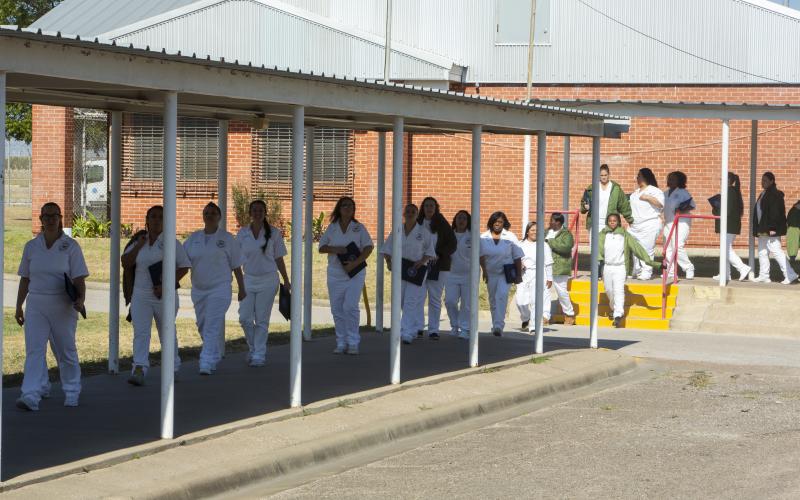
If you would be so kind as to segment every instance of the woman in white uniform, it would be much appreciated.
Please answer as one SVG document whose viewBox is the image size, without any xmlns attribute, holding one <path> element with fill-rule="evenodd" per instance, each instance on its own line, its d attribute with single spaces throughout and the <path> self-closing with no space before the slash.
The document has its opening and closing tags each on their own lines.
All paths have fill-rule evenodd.
<svg viewBox="0 0 800 500">
<path fill-rule="evenodd" d="M 151 279 L 150 267 L 163 261 L 163 206 L 154 206 L 147 210 L 146 219 L 147 233 L 140 236 L 138 240 L 127 248 L 121 258 L 123 269 L 135 269 L 133 290 L 130 311 L 134 333 L 133 346 L 133 364 L 128 383 L 137 386 L 144 385 L 146 375 L 149 368 L 149 355 L 152 323 L 154 319 L 162 346 L 168 340 L 163 337 L 162 299 L 161 286 L 156 286 Z M 182 245 L 176 241 L 175 255 L 176 261 L 176 285 L 189 271 L 191 264 Z M 178 371 L 181 363 L 176 336 L 169 340 L 175 343 L 174 371 Z M 179 308 L 179 298 L 176 288 L 175 299 L 175 307 L 176 315 Z"/>
<path fill-rule="evenodd" d="M 664 239 L 668 238 L 674 222 L 675 214 L 690 214 L 697 206 L 687 190 L 687 177 L 683 172 L 675 171 L 668 174 L 667 180 L 668 188 L 664 193 L 664 209 L 663 214 L 665 221 L 663 233 Z M 694 266 L 689 259 L 684 245 L 688 239 L 691 226 L 691 219 L 683 218 L 678 221 L 677 227 L 667 248 L 664 260 L 665 270 L 668 274 L 668 279 L 673 279 L 675 269 L 672 261 L 675 251 L 675 241 L 677 237 L 677 264 L 686 273 L 686 279 L 690 280 L 694 278 Z"/>
<path fill-rule="evenodd" d="M 523 252 L 518 243 L 517 237 L 510 231 L 510 224 L 503 211 L 493 212 L 487 223 L 487 231 L 481 235 L 480 261 L 483 272 L 484 280 L 487 284 L 492 320 L 492 335 L 501 336 L 505 326 L 505 316 L 507 308 L 508 296 L 512 284 L 520 284 L 522 280 L 522 262 Z"/>
<path fill-rule="evenodd" d="M 338 201 L 331 215 L 330 224 L 320 239 L 319 246 L 320 253 L 328 254 L 327 282 L 331 312 L 334 319 L 336 342 L 335 354 L 359 355 L 360 335 L 360 310 L 359 303 L 366 276 L 365 262 L 374 248 L 373 242 L 365 226 L 355 219 L 356 204 L 351 197 L 342 197 Z"/>
<path fill-rule="evenodd" d="M 470 266 L 472 243 L 470 230 L 471 226 L 471 217 L 468 211 L 460 210 L 454 217 L 452 224 L 456 240 L 456 250 L 453 254 L 451 268 L 445 281 L 445 304 L 451 327 L 451 335 L 457 336 L 462 339 L 468 339 L 470 331 L 470 293 L 469 289 L 470 277 Z"/>
<path fill-rule="evenodd" d="M 199 371 L 200 375 L 211 375 L 215 370 L 224 352 L 225 344 L 225 315 L 232 300 L 231 271 L 237 281 L 239 303 L 246 297 L 246 290 L 241 269 L 241 260 L 240 247 L 231 234 L 220 227 L 221 211 L 218 205 L 212 202 L 206 205 L 203 210 L 204 229 L 192 233 L 183 245 L 192 265 L 191 280 L 192 286 L 191 295 L 196 315 L 196 321 L 203 344 L 200 354 Z"/>
<path fill-rule="evenodd" d="M 279 272 L 283 280 L 284 285 L 288 288 L 290 284 L 284 260 L 287 251 L 281 231 L 268 223 L 266 216 L 267 212 L 266 203 L 262 200 L 253 200 L 249 206 L 250 225 L 240 229 L 235 239 L 240 247 L 246 293 L 239 304 L 239 320 L 249 347 L 247 361 L 250 367 L 262 367 L 266 364 L 268 332 L 270 319 L 275 297 L 279 287 Z"/>
<path fill-rule="evenodd" d="M 423 200 L 417 220 L 424 227 L 431 232 L 431 240 L 437 256 L 430 265 L 438 271 L 438 276 L 428 275 L 425 281 L 425 287 L 428 298 L 428 332 L 430 340 L 438 340 L 443 292 L 452 264 L 452 255 L 456 250 L 456 240 L 452 227 L 440 213 L 440 207 L 436 199 L 432 197 L 428 197 Z M 418 338 L 423 338 L 422 328 L 418 333 Z"/>
<path fill-rule="evenodd" d="M 636 180 L 638 187 L 630 196 L 630 200 L 633 222 L 629 227 L 628 231 L 641 245 L 652 259 L 655 254 L 655 245 L 662 228 L 662 216 L 665 198 L 663 193 L 659 188 L 654 174 L 650 168 L 641 168 L 637 174 Z M 633 277 L 640 280 L 649 280 L 652 276 L 652 267 L 644 265 L 638 258 L 634 258 L 632 273 Z"/>
<path fill-rule="evenodd" d="M 424 273 L 428 264 L 436 255 L 430 232 L 417 222 L 418 208 L 414 204 L 410 204 L 405 207 L 403 215 L 404 221 L 402 236 L 402 260 L 413 262 L 412 267 L 417 273 Z M 401 321 L 401 336 L 403 344 L 411 344 L 416 334 L 422 327 L 424 320 L 425 283 L 418 285 L 403 279 L 401 285 L 402 316 Z M 382 247 L 382 251 L 390 271 L 392 266 L 392 250 L 394 229 Z"/>
<path fill-rule="evenodd" d="M 536 264 L 537 251 L 536 238 L 536 222 L 531 221 L 527 225 L 525 235 L 520 244 L 523 254 L 522 262 L 523 268 L 523 274 L 522 283 L 517 286 L 515 300 L 520 314 L 522 331 L 528 330 L 531 317 L 535 315 L 536 283 L 536 275 L 537 271 Z M 551 302 L 550 289 L 553 279 L 553 261 L 552 252 L 548 244 L 544 244 L 545 283 L 543 293 L 543 325 L 548 325 L 551 315 Z M 530 332 L 536 332 L 536 326 L 530 326 Z"/>
<path fill-rule="evenodd" d="M 606 226 L 601 232 L 599 238 L 599 258 L 604 263 L 603 270 L 603 282 L 609 302 L 610 310 L 609 316 L 612 320 L 615 328 L 621 327 L 624 316 L 625 296 L 625 280 L 632 267 L 632 257 L 636 257 L 651 268 L 658 268 L 661 264 L 653 261 L 644 249 L 633 236 L 622 227 L 620 214 L 612 213 L 607 216 Z"/>
<path fill-rule="evenodd" d="M 64 406 L 71 407 L 78 406 L 81 387 L 81 374 L 76 344 L 77 311 L 82 310 L 85 296 L 85 278 L 89 275 L 80 246 L 63 232 L 61 209 L 56 203 L 47 203 L 41 207 L 40 216 L 43 231 L 25 245 L 18 272 L 20 279 L 17 298 L 15 317 L 18 324 L 24 327 L 26 357 L 20 398 L 15 402 L 18 408 L 28 411 L 38 411 L 41 398 L 49 396 L 49 384 L 46 357 L 48 339 L 58 364 L 62 386 L 65 395 Z M 66 278 L 74 284 L 76 295 L 73 301 L 66 291 Z"/>
<path fill-rule="evenodd" d="M 790 265 L 781 245 L 781 237 L 787 234 L 787 221 L 786 217 L 784 193 L 777 189 L 775 177 L 772 172 L 765 172 L 762 177 L 762 192 L 759 196 L 754 207 L 753 234 L 758 240 L 759 276 L 753 281 L 770 283 L 770 256 L 775 258 L 784 277 L 781 283 L 787 285 L 792 283 L 798 279 L 798 275 Z"/>
</svg>

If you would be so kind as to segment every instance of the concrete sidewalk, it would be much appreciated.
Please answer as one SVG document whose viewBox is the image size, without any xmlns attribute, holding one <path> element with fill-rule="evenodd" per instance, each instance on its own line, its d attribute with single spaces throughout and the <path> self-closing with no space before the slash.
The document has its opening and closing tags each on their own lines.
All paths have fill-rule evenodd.
<svg viewBox="0 0 800 500">
<path fill-rule="evenodd" d="M 553 393 L 586 385 L 633 369 L 635 364 L 632 358 L 608 350 L 554 351 L 542 362 L 532 364 L 530 355 L 508 359 L 483 367 L 418 378 L 393 387 L 387 386 L 317 400 L 301 409 L 286 409 L 185 434 L 173 441 L 158 441 L 56 467 L 47 471 L 25 474 L 6 483 L 4 498 L 90 498 L 109 497 L 132 498 L 192 498 L 214 494 L 253 481 L 281 475 L 371 447 L 503 409 Z M 419 366 L 420 354 L 435 364 L 445 351 L 465 346 L 456 339 L 444 339 L 438 343 L 426 342 L 405 349 L 405 363 Z M 10 489 L 45 473 L 54 474 L 81 471 L 89 473 L 74 474 L 16 489 Z M 517 343 L 513 338 L 485 338 L 483 350 L 490 351 L 503 343 Z M 357 358 L 335 357 L 332 362 L 348 364 L 370 359 L 364 356 Z M 207 413 L 219 407 L 222 399 L 209 394 Z M 374 342 L 369 342 L 364 354 L 373 351 Z"/>
</svg>

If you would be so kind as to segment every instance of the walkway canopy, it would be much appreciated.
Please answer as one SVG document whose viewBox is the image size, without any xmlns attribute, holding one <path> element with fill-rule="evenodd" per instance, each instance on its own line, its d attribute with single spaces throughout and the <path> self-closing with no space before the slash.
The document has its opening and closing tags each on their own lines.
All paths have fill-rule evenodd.
<svg viewBox="0 0 800 500">
<path fill-rule="evenodd" d="M 539 141 L 539 165 L 544 167 L 546 135 L 583 136 L 594 138 L 593 183 L 598 183 L 600 138 L 617 137 L 627 129 L 616 116 L 541 104 L 529 104 L 373 81 L 358 81 L 335 75 L 317 75 L 289 69 L 255 67 L 245 61 L 214 60 L 201 54 L 174 54 L 142 48 L 125 47 L 32 31 L 0 29 L 0 130 L 5 135 L 5 101 L 101 109 L 111 111 L 110 174 L 112 237 L 110 261 L 111 281 L 109 339 L 109 371 L 118 371 L 118 330 L 121 133 L 122 112 L 161 113 L 164 118 L 164 281 L 163 317 L 174 317 L 176 206 L 176 134 L 178 114 L 220 119 L 220 206 L 226 210 L 227 120 L 255 118 L 292 123 L 292 227 L 310 229 L 313 175 L 304 175 L 304 157 L 312 165 L 313 150 L 303 148 L 306 128 L 323 125 L 379 132 L 377 240 L 378 251 L 384 238 L 385 134 L 393 132 L 392 230 L 396 232 L 393 253 L 400 256 L 404 133 L 472 133 L 472 214 L 479 214 L 481 134 L 537 134 Z M 292 231 L 291 278 L 295 292 L 292 296 L 290 406 L 301 406 L 301 350 L 304 326 L 310 335 L 311 241 L 299 231 Z M 392 304 L 390 348 L 390 383 L 400 383 L 400 258 L 392 260 Z M 161 437 L 172 438 L 174 397 L 173 343 L 162 346 Z M 469 366 L 478 365 L 478 308 L 472 308 Z M 478 303 L 479 277 L 479 245 L 472 245 L 471 302 Z M 378 311 L 382 311 L 383 263 L 378 259 Z M 479 238 L 481 224 L 474 216 L 471 231 L 473 241 Z M 174 324 L 165 320 L 165 338 L 174 335 Z M 596 324 L 591 330 L 591 347 L 597 347 Z M 535 349 L 541 353 L 541 333 Z M 303 220 L 303 192 L 307 207 Z M 4 218 L 0 202 L 0 225 Z M 0 242 L 0 260 L 4 252 Z"/>
</svg>

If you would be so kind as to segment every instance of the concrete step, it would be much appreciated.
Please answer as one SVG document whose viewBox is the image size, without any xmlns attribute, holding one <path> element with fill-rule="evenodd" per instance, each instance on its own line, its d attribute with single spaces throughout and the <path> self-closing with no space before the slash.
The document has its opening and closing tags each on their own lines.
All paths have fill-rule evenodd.
<svg viewBox="0 0 800 500">
<path fill-rule="evenodd" d="M 657 307 L 660 309 L 662 304 L 662 299 L 660 292 L 656 295 L 646 295 L 626 293 L 626 306 L 633 305 L 650 308 Z M 573 303 L 587 305 L 591 303 L 591 296 L 588 290 L 585 292 L 570 292 L 570 297 Z M 676 306 L 678 295 L 674 293 L 667 297 L 667 307 L 672 308 Z M 599 294 L 599 300 L 600 304 L 608 304 L 608 298 L 604 291 Z"/>
<path fill-rule="evenodd" d="M 668 330 L 670 326 L 670 319 L 645 319 L 641 318 L 625 317 L 622 322 L 622 328 L 654 330 Z M 598 326 L 603 327 L 612 327 L 612 321 L 603 315 L 598 318 Z M 576 316 L 576 325 L 589 326 L 589 316 Z M 564 318 L 563 315 L 555 315 L 550 319 L 554 323 L 562 323 Z"/>
<path fill-rule="evenodd" d="M 642 282 L 634 280 L 628 280 L 626 284 L 626 290 L 628 293 L 642 295 L 656 295 L 661 296 L 662 292 L 662 285 L 660 281 L 654 281 Z M 591 281 L 583 279 L 572 279 L 568 285 L 569 292 L 590 292 Z M 666 286 L 668 294 L 671 294 L 677 290 L 677 286 L 671 284 Z M 605 290 L 602 279 L 599 282 L 599 290 L 604 293 Z"/>
</svg>

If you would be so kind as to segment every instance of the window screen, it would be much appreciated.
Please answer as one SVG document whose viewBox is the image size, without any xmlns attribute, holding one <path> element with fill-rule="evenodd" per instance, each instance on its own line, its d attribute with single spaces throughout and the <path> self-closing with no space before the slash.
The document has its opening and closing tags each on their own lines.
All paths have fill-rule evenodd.
<svg viewBox="0 0 800 500">
<path fill-rule="evenodd" d="M 495 0 L 495 42 L 498 44 L 527 45 L 529 41 L 530 21 L 532 0 Z M 550 8 L 551 0 L 536 0 L 536 19 L 534 40 L 536 44 L 550 44 L 550 27 L 551 21 Z"/>
</svg>

